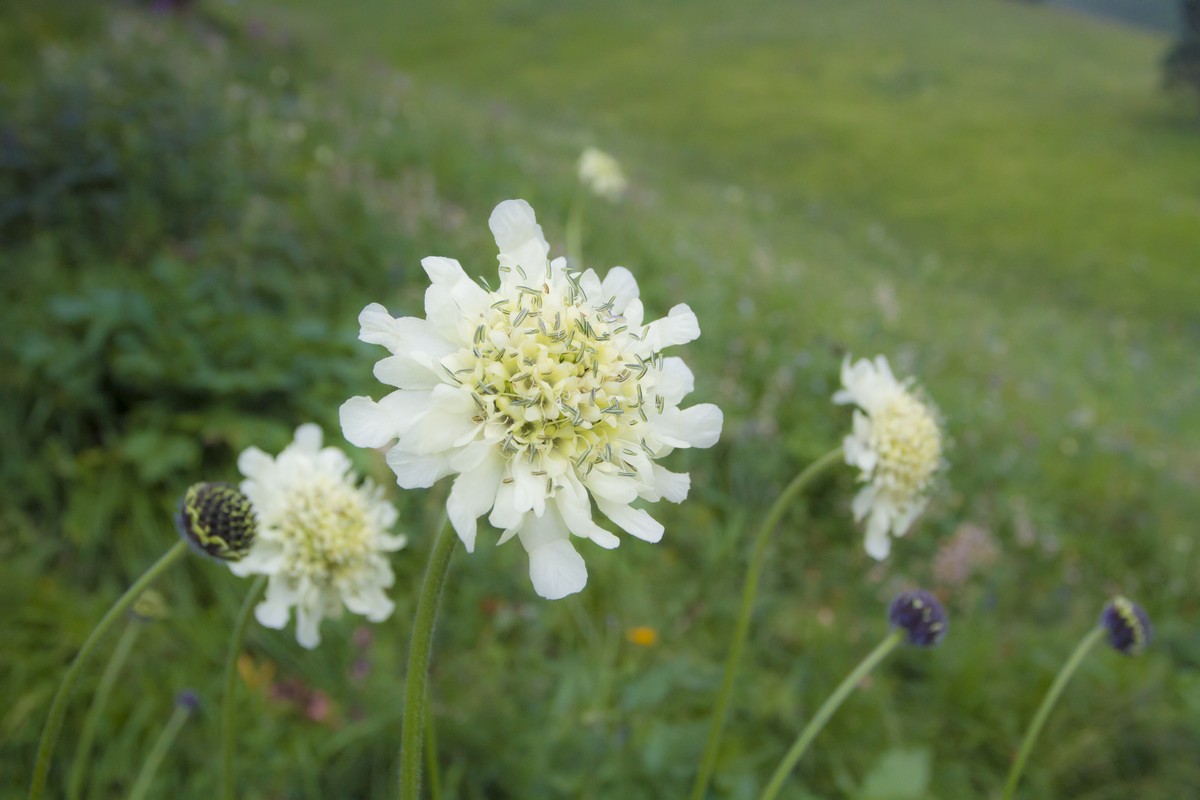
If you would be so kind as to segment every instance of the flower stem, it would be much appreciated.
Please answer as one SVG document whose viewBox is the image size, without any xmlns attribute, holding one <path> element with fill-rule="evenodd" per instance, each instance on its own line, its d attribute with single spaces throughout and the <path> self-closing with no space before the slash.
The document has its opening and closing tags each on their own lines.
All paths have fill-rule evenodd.
<svg viewBox="0 0 1200 800">
<path fill-rule="evenodd" d="M 771 800 L 776 797 L 794 768 L 809 746 L 849 695 L 870 671 L 882 661 L 905 638 L 904 630 L 894 629 L 870 652 L 841 683 L 823 704 L 801 732 L 775 772 L 759 800 Z"/>
<path fill-rule="evenodd" d="M 1003 795 L 1003 800 L 1012 800 L 1017 784 L 1042 728 L 1067 683 L 1087 654 L 1105 635 L 1105 627 L 1097 626 L 1082 639 L 1070 657 L 1058 673 L 1029 726 L 1008 776 Z"/>
<path fill-rule="evenodd" d="M 103 673 L 84 723 L 76 756 L 71 766 L 68 781 L 67 796 L 69 800 L 78 800 L 82 795 L 83 785 L 100 720 L 116 680 L 127 659 L 140 632 L 143 623 L 136 621 L 130 621 L 124 630 Z"/>
<path fill-rule="evenodd" d="M 144 761 L 129 795 L 129 800 L 143 800 L 146 796 L 159 766 L 182 728 L 192 714 L 192 710 L 185 706 L 177 704 L 171 716 Z"/>
<path fill-rule="evenodd" d="M 429 794 L 430 800 L 441 800 L 441 779 L 437 751 L 436 728 L 433 716 L 428 710 L 432 704 L 427 689 L 425 702 L 426 712 L 425 716 L 426 736 L 425 740 L 426 768 L 429 772 L 430 790 Z"/>
<path fill-rule="evenodd" d="M 240 654 L 250 614 L 267 581 L 267 576 L 260 574 L 252 584 L 237 615 L 232 633 L 224 671 L 224 682 L 222 700 L 221 739 L 223 797 L 227 800 L 234 800 L 233 755 L 233 717 L 236 668 L 238 658 Z"/>
<path fill-rule="evenodd" d="M 400 797 L 404 800 L 418 800 L 421 780 L 421 759 L 423 739 L 425 734 L 426 694 L 433 633 L 441 593 L 458 537 L 449 524 L 443 524 L 431 550 L 416 610 L 411 638 L 406 679 L 405 700 L 400 757 Z"/>
<path fill-rule="evenodd" d="M 778 497 L 768 512 L 757 533 L 744 581 L 741 604 L 732 641 L 729 648 L 722 682 L 712 716 L 708 736 L 699 771 L 690 796 L 692 800 L 702 800 L 716 764 L 722 733 L 735 680 L 748 633 L 761 573 L 769 541 L 784 513 L 797 496 L 818 476 L 841 459 L 843 449 L 839 446 L 819 458 L 797 475 Z"/>
<path fill-rule="evenodd" d="M 44 791 L 55 747 L 64 719 L 67 702 L 82 665 L 96 645 L 112 625 L 154 580 L 172 564 L 187 552 L 187 544 L 181 540 L 174 545 L 140 577 L 134 582 L 101 619 L 83 644 L 64 676 L 53 699 L 46 723 L 38 746 L 29 795 L 30 800 L 39 800 Z"/>
</svg>

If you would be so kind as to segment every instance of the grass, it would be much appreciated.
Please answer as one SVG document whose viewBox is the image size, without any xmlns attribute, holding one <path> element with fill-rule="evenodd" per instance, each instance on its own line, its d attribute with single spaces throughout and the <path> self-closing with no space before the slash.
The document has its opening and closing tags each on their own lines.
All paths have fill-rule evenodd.
<svg viewBox="0 0 1200 800">
<path fill-rule="evenodd" d="M 521 195 L 536 207 L 558 253 L 579 149 L 594 142 L 619 155 L 634 179 L 627 203 L 588 207 L 587 260 L 633 268 L 652 311 L 686 299 L 705 333 L 683 353 L 698 375 L 697 398 L 725 408 L 728 432 L 717 451 L 672 456 L 671 467 L 693 471 L 693 498 L 663 511 L 665 542 L 584 552 L 592 578 L 581 597 L 553 604 L 534 599 L 519 550 L 487 547 L 454 561 L 434 655 L 434 707 L 447 797 L 675 797 L 687 791 L 733 618 L 749 530 L 775 490 L 841 437 L 847 415 L 828 404 L 842 354 L 885 352 L 937 399 L 955 443 L 947 483 L 919 527 L 884 565 L 870 563 L 846 514 L 852 475 L 826 479 L 778 532 L 716 783 L 718 797 L 754 797 L 805 719 L 883 631 L 883 605 L 899 586 L 929 584 L 949 600 L 952 632 L 937 652 L 902 652 L 841 710 L 800 768 L 790 797 L 830 797 L 993 798 L 1024 726 L 1057 668 L 1113 590 L 1141 600 L 1158 623 L 1159 643 L 1137 662 L 1100 652 L 1080 669 L 1029 767 L 1024 797 L 1185 797 L 1199 781 L 1200 643 L 1194 626 L 1200 386 L 1191 378 L 1198 339 L 1194 269 L 1200 201 L 1190 170 L 1199 141 L 1190 120 L 1155 89 L 1161 39 L 1066 13 L 1001 3 L 763 3 L 736 17 L 715 3 L 408 4 L 403 16 L 374 1 L 337 9 L 309 2 L 229 10 L 229 29 L 116 12 L 77 29 L 49 10 L 5 16 L 2 39 L 155 65 L 214 95 L 178 92 L 183 132 L 196 97 L 207 119 L 227 120 L 235 153 L 194 145 L 229 213 L 206 216 L 203 227 L 168 226 L 130 193 L 124 240 L 57 255 L 91 228 L 55 217 L 5 248 L 32 278 L 3 277 L 12 303 L 5 364 L 20 392 L 0 424 L 7 486 L 0 602 L 16 611 L 5 618 L 2 786 L 22 787 L 56 675 L 121 586 L 167 547 L 171 499 L 192 479 L 233 477 L 233 455 L 250 442 L 276 449 L 296 423 L 317 418 L 332 434 L 338 398 L 371 390 L 370 348 L 353 344 L 355 312 L 372 299 L 415 314 L 423 289 L 419 257 L 450 254 L 484 275 L 495 262 L 484 220 L 495 201 Z M 362 634 L 351 619 L 328 627 L 321 650 L 305 654 L 283 633 L 251 629 L 239 766 L 245 797 L 387 797 L 399 733 L 402 665 L 414 590 L 441 496 L 396 492 L 413 546 L 397 556 L 396 616 Z M 155 786 L 165 796 L 210 797 L 222 645 L 245 584 L 195 559 L 165 586 L 173 620 L 147 627 L 124 682 L 144 691 L 114 694 L 94 759 L 93 797 L 125 791 L 182 687 L 196 687 L 208 703 L 164 763 Z M 1000 555 L 988 569 L 954 581 L 933 560 L 968 525 L 988 530 Z M 659 633 L 653 648 L 629 643 L 625 630 L 645 625 Z M 61 755 L 69 757 L 84 711 L 81 702 L 68 721 Z M 31 79 L 17 56 L 0 64 L 14 86 Z M 141 307 L 167 344 L 128 320 Z M 179 170 L 171 186 L 192 203 L 191 177 Z M 359 452 L 358 465 L 387 481 L 383 464 Z M 77 696 L 84 698 L 103 670 L 97 662 Z"/>
</svg>

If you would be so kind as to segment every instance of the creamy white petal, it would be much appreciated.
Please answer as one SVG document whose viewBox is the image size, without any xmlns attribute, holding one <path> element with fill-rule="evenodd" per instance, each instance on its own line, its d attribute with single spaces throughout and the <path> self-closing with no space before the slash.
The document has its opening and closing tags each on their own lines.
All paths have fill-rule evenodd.
<svg viewBox="0 0 1200 800">
<path fill-rule="evenodd" d="M 293 444 L 288 447 L 307 453 L 315 453 L 320 450 L 323 438 L 322 432 L 319 426 L 311 423 L 307 423 L 298 427 L 295 432 Z"/>
<path fill-rule="evenodd" d="M 405 489 L 430 488 L 439 480 L 452 472 L 449 459 L 446 455 L 441 453 L 427 454 L 412 453 L 399 447 L 395 447 L 387 452 L 386 460 L 395 475 L 399 486 Z"/>
<path fill-rule="evenodd" d="M 890 553 L 891 540 L 888 534 L 889 526 L 888 514 L 877 508 L 869 517 L 867 527 L 865 545 L 865 549 L 868 555 L 877 560 L 884 560 Z"/>
<path fill-rule="evenodd" d="M 259 478 L 267 476 L 273 471 L 274 465 L 273 459 L 257 447 L 252 446 L 243 451 L 238 458 L 237 465 L 240 472 L 248 478 Z"/>
<path fill-rule="evenodd" d="M 645 541 L 653 543 L 660 541 L 664 532 L 664 526 L 652 518 L 647 512 L 643 510 L 597 498 L 597 506 L 611 521 L 630 534 Z"/>
<path fill-rule="evenodd" d="M 319 612 L 302 604 L 297 606 L 296 623 L 296 634 L 298 643 L 307 649 L 312 649 L 318 646 L 321 640 L 319 628 L 321 616 Z"/>
<path fill-rule="evenodd" d="M 612 502 L 620 504 L 627 504 L 637 497 L 637 483 L 631 478 L 614 474 L 607 468 L 602 466 L 594 469 L 584 479 L 584 483 L 597 499 L 603 498 Z"/>
<path fill-rule="evenodd" d="M 685 448 L 689 447 L 706 448 L 715 445 L 719 438 L 723 423 L 723 415 L 719 408 L 713 404 L 700 404 L 686 409 L 668 408 L 655 422 L 653 432 L 656 437 L 663 442 L 674 447 Z"/>
<path fill-rule="evenodd" d="M 652 350 L 660 350 L 669 346 L 685 344 L 700 337 L 700 330 L 696 314 L 685 304 L 680 304 L 675 306 L 668 312 L 668 316 L 655 321 L 646 326 L 645 340 Z"/>
<path fill-rule="evenodd" d="M 525 200 L 507 200 L 496 206 L 489 220 L 489 226 L 493 234 L 500 253 L 501 266 L 511 269 L 521 267 L 525 277 L 509 274 L 505 276 L 506 281 L 519 282 L 527 280 L 535 283 L 542 281 L 546 273 L 549 247 L 533 210 Z"/>
<path fill-rule="evenodd" d="M 606 274 L 601 287 L 601 294 L 605 303 L 614 298 L 612 309 L 614 314 L 623 314 L 631 301 L 639 297 L 639 288 L 635 278 L 628 269 L 619 266 L 613 268 Z"/>
<path fill-rule="evenodd" d="M 663 367 L 659 376 L 657 390 L 664 398 L 668 406 L 676 406 L 689 394 L 694 390 L 694 375 L 681 358 L 674 357 L 663 358 Z"/>
<path fill-rule="evenodd" d="M 690 488 L 690 475 L 686 473 L 675 473 L 655 464 L 651 466 L 655 489 L 662 498 L 674 503 L 680 503 L 687 498 Z"/>
<path fill-rule="evenodd" d="M 423 389 L 428 390 L 443 382 L 427 360 L 423 362 L 417 360 L 410 353 L 402 353 L 382 359 L 376 363 L 373 372 L 376 378 L 382 383 L 404 389 L 414 390 Z"/>
<path fill-rule="evenodd" d="M 469 553 L 474 551 L 478 517 L 488 512 L 494 504 L 504 470 L 504 463 L 498 454 L 487 459 L 473 470 L 461 473 L 454 483 L 447 501 L 448 517 Z"/>
<path fill-rule="evenodd" d="M 582 558 L 569 541 L 570 534 L 555 510 L 551 510 L 541 517 L 530 517 L 518 534 L 530 558 L 530 577 L 536 593 L 545 599 L 560 599 L 583 589 L 587 580 L 587 570 Z"/>
<path fill-rule="evenodd" d="M 563 487 L 554 497 L 555 506 L 571 533 L 577 536 L 590 539 L 603 548 L 612 549 L 619 545 L 619 538 L 602 528 L 592 520 L 591 501 L 586 489 L 573 473 L 569 473 L 562 478 Z"/>
</svg>

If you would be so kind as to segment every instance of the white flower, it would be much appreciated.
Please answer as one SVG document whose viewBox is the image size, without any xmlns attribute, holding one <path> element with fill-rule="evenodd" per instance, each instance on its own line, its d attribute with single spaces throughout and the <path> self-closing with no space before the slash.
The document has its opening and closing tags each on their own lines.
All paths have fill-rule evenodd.
<svg viewBox="0 0 1200 800">
<path fill-rule="evenodd" d="M 602 280 L 592 271 L 570 271 L 564 259 L 548 260 L 549 247 L 528 203 L 513 199 L 499 204 L 488 221 L 500 251 L 500 289 L 488 291 L 469 279 L 457 261 L 432 256 L 421 261 L 432 282 L 425 296 L 426 318 L 392 318 L 380 304 L 368 305 L 359 317 L 362 341 L 386 346 L 394 354 L 376 363 L 375 377 L 398 389 L 377 402 L 367 397 L 353 397 L 341 407 L 342 430 L 349 441 L 362 447 L 382 447 L 396 440 L 386 457 L 403 488 L 423 488 L 450 474 L 457 474 L 446 505 L 451 522 L 469 552 L 474 550 L 478 517 L 490 512 L 489 523 L 503 530 L 500 543 L 517 535 L 530 556 L 530 575 L 537 594 L 553 600 L 581 590 L 587 581 L 586 567 L 570 541 L 571 533 L 612 549 L 620 540 L 593 520 L 592 498 L 600 512 L 625 532 L 654 543 L 662 537 L 663 526 L 631 503 L 636 499 L 682 501 L 690 489 L 689 475 L 670 472 L 655 462 L 678 447 L 711 447 L 721 434 L 722 414 L 714 404 L 678 407 L 693 388 L 693 376 L 681 359 L 662 356 L 662 349 L 696 339 L 700 332 L 695 314 L 685 305 L 674 306 L 666 317 L 646 324 L 636 282 L 628 270 L 617 266 Z"/>
<path fill-rule="evenodd" d="M 238 466 L 245 478 L 240 489 L 251 500 L 258 522 L 258 533 L 249 555 L 229 567 L 238 576 L 257 574 L 270 576 L 265 598 L 256 608 L 256 618 L 266 627 L 281 629 L 287 624 L 291 607 L 296 606 L 296 638 L 303 647 L 314 648 L 320 641 L 319 626 L 322 618 L 340 616 L 344 607 L 375 622 L 388 618 L 395 606 L 384 592 L 395 580 L 386 552 L 403 548 L 406 537 L 387 534 L 398 518 L 395 508 L 383 499 L 382 490 L 368 481 L 358 487 L 347 456 L 337 448 L 321 447 L 322 431 L 313 423 L 298 427 L 294 440 L 275 459 L 257 448 L 249 448 L 239 455 Z"/>
<path fill-rule="evenodd" d="M 582 153 L 578 165 L 579 178 L 584 185 L 595 194 L 611 201 L 618 200 L 627 188 L 627 182 L 619 163 L 610 155 L 598 149 L 589 147 Z"/>
<path fill-rule="evenodd" d="M 845 462 L 861 470 L 860 480 L 867 482 L 854 499 L 852 507 L 856 522 L 867 517 L 866 552 L 876 559 L 885 559 L 891 549 L 889 535 L 902 536 L 925 507 L 934 477 L 944 465 L 942 458 L 942 433 L 934 410 L 911 392 L 909 385 L 896 380 L 885 357 L 879 355 L 873 362 L 865 359 L 853 363 L 847 358 L 840 371 L 843 387 L 832 396 L 836 404 L 854 403 L 861 409 L 854 412 L 852 433 L 844 439 Z"/>
</svg>

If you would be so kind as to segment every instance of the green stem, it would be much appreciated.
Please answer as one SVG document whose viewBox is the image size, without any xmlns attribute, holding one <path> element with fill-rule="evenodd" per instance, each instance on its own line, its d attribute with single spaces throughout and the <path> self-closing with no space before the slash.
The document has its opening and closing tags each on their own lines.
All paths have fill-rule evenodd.
<svg viewBox="0 0 1200 800">
<path fill-rule="evenodd" d="M 424 734 L 425 702 L 433 633 L 441 593 L 451 558 L 457 542 L 457 536 L 450 524 L 443 524 L 431 551 L 417 605 L 412 631 L 406 679 L 405 701 L 400 758 L 400 797 L 404 800 L 418 800 L 421 780 L 421 754 Z"/>
<path fill-rule="evenodd" d="M 702 800 L 715 767 L 723 729 L 739 665 L 745 646 L 761 573 L 770 538 L 786 510 L 800 493 L 818 476 L 841 459 L 843 449 L 839 446 L 811 463 L 784 489 L 769 510 L 757 533 L 744 581 L 741 604 L 732 642 L 729 648 L 722 682 L 711 720 L 708 736 L 699 771 L 690 796 L 692 800 Z"/>
<path fill-rule="evenodd" d="M 44 792 L 52 757 L 63 722 L 67 703 L 81 667 L 96 645 L 112 625 L 159 575 L 187 552 L 187 543 L 181 540 L 173 546 L 138 579 L 114 604 L 99 622 L 85 641 L 64 676 L 53 699 L 46 723 L 38 746 L 29 795 L 30 800 L 39 800 Z"/>
<path fill-rule="evenodd" d="M 1060 670 L 1032 720 L 1019 749 L 1018 754 L 1009 772 L 1004 791 L 1003 800 L 1012 800 L 1017 784 L 1036 741 L 1052 709 L 1071 677 L 1092 647 L 1103 638 L 1106 629 L 1102 626 L 1098 626 L 1081 640 L 1068 660 Z"/>
<path fill-rule="evenodd" d="M 103 673 L 91 706 L 85 719 L 76 756 L 69 773 L 67 795 L 70 800 L 77 800 L 81 798 L 83 785 L 100 720 L 116 680 L 127 659 L 140 632 L 143 623 L 133 620 L 128 623 Z"/>
<path fill-rule="evenodd" d="M 441 800 L 441 779 L 437 751 L 436 728 L 433 715 L 427 712 L 431 705 L 431 701 L 427 689 L 425 702 L 426 712 L 425 716 L 426 734 L 426 768 L 429 772 L 430 800 Z"/>
<path fill-rule="evenodd" d="M 237 661 L 241 651 L 248 622 L 252 610 L 267 581 L 267 576 L 260 574 L 252 584 L 237 615 L 232 633 L 224 670 L 224 683 L 222 699 L 221 738 L 223 797 L 227 800 L 235 800 L 233 769 L 233 718 L 235 682 Z"/>
<path fill-rule="evenodd" d="M 129 800 L 142 800 L 146 797 L 158 768 L 183 726 L 192 714 L 192 710 L 186 706 L 177 704 L 172 715 L 147 755 L 129 794 Z"/>
<path fill-rule="evenodd" d="M 798 762 L 812 742 L 836 712 L 844 701 L 870 671 L 876 666 L 902 641 L 906 634 L 903 630 L 895 629 L 890 632 L 870 654 L 848 675 L 823 704 L 801 732 L 775 772 L 759 800 L 771 800 L 776 797 Z"/>
</svg>

